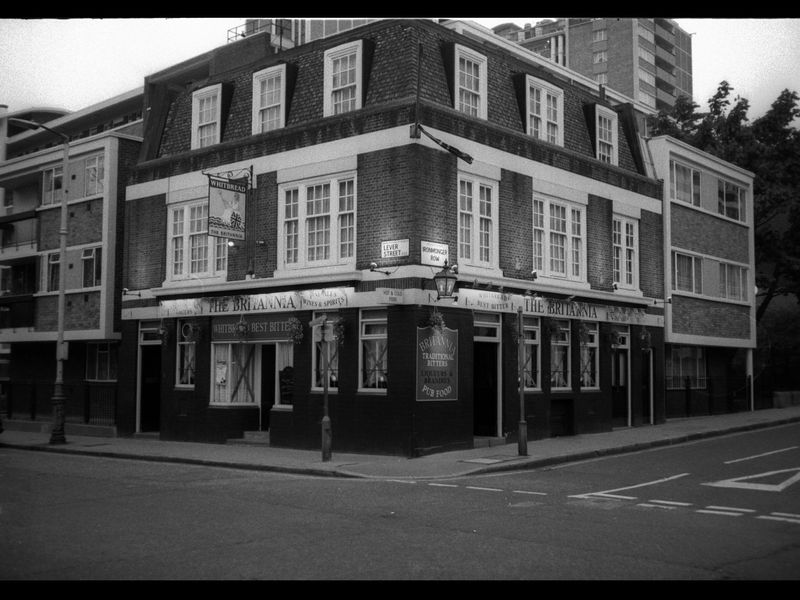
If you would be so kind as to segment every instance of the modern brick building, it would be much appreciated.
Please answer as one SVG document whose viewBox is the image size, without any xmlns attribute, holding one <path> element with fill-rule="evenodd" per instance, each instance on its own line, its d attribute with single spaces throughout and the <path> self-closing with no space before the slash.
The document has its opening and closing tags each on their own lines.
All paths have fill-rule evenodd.
<svg viewBox="0 0 800 600">
<path fill-rule="evenodd" d="M 271 445 L 318 449 L 321 423 L 327 405 L 335 450 L 414 455 L 476 444 L 481 437 L 514 439 L 523 407 L 529 439 L 662 422 L 664 418 L 664 241 L 662 182 L 648 175 L 636 126 L 637 104 L 466 21 L 382 20 L 278 52 L 268 33 L 251 35 L 145 79 L 145 132 L 140 159 L 126 194 L 123 285 L 121 363 L 138 365 L 120 375 L 119 429 L 123 432 L 157 432 L 161 439 L 223 441 L 266 429 Z M 209 237 L 213 198 L 221 187 L 245 193 L 243 236 Z M 457 264 L 455 297 L 439 298 L 432 279 Z"/>
<path fill-rule="evenodd" d="M 0 187 L 1 192 L 0 223 L 0 343 L 6 348 L 3 390 L 0 405 L 4 417 L 47 427 L 53 420 L 52 403 L 58 333 L 58 304 L 61 268 L 65 269 L 63 328 L 66 356 L 62 363 L 66 396 L 65 417 L 68 426 L 103 426 L 113 433 L 116 419 L 117 372 L 117 349 L 120 339 L 121 247 L 125 184 L 138 155 L 142 131 L 142 90 L 138 89 L 76 112 L 49 109 L 3 110 L 0 116 Z M 60 257 L 61 210 L 64 188 L 67 194 L 66 257 Z M 68 139 L 69 153 L 67 180 L 63 171 L 63 142 Z M 29 123 L 43 123 L 47 128 L 29 129 Z"/>
<path fill-rule="evenodd" d="M 540 21 L 533 26 L 529 24 L 522 27 L 510 22 L 493 28 L 495 33 L 559 64 L 594 79 L 599 83 L 637 100 L 652 109 L 669 110 L 680 95 L 693 98 L 692 73 L 692 53 L 691 34 L 686 32 L 671 19 L 659 18 L 572 18 Z"/>
<path fill-rule="evenodd" d="M 754 405 L 753 380 L 753 352 L 756 347 L 753 186 L 754 174 L 667 136 L 661 136 L 647 141 L 655 176 L 665 181 L 664 218 L 666 243 L 664 247 L 665 282 L 668 298 L 665 308 L 665 377 L 667 417 L 715 413 L 751 409 Z"/>
</svg>

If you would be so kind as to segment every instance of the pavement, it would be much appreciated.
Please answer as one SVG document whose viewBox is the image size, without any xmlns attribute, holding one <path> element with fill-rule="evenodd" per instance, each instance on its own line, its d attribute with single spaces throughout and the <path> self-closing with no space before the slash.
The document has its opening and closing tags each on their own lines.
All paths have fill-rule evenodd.
<svg viewBox="0 0 800 600">
<path fill-rule="evenodd" d="M 492 472 L 531 469 L 700 440 L 717 436 L 800 422 L 800 404 L 783 407 L 718 415 L 671 419 L 662 424 L 617 429 L 607 432 L 532 440 L 527 442 L 527 455 L 521 456 L 516 442 L 434 454 L 413 458 L 393 456 L 335 452 L 335 430 L 333 440 L 334 447 L 329 460 L 323 461 L 321 451 L 278 448 L 260 444 L 221 444 L 167 441 L 138 437 L 102 437 L 87 435 L 72 435 L 66 430 L 66 444 L 50 444 L 50 433 L 44 427 L 37 431 L 17 431 L 9 421 L 0 438 L 0 447 L 26 450 L 133 460 L 176 463 L 321 476 L 409 480 L 442 479 Z"/>
</svg>

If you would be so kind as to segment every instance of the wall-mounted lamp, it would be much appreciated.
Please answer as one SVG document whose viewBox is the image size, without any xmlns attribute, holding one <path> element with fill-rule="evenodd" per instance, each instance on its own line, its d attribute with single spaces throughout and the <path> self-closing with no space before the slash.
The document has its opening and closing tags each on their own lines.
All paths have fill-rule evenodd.
<svg viewBox="0 0 800 600">
<path fill-rule="evenodd" d="M 124 297 L 125 296 L 134 296 L 141 297 L 141 291 L 134 292 L 130 292 L 128 288 L 123 288 L 122 292 Z"/>
<path fill-rule="evenodd" d="M 572 295 L 565 298 L 565 302 L 571 303 L 572 302 L 575 300 L 575 295 Z"/>
<path fill-rule="evenodd" d="M 613 291 L 617 291 L 619 287 L 619 285 L 617 282 L 613 282 L 612 285 L 612 289 Z"/>
<path fill-rule="evenodd" d="M 392 272 L 385 270 L 378 269 L 378 267 L 377 263 L 371 261 L 370 266 L 370 270 L 371 272 L 375 272 L 382 273 L 386 275 L 390 275 L 393 271 Z"/>
<path fill-rule="evenodd" d="M 446 259 L 442 270 L 435 274 L 433 278 L 437 291 L 437 300 L 441 298 L 452 297 L 454 292 L 455 284 L 457 280 L 458 266 L 456 265 L 449 266 Z"/>
<path fill-rule="evenodd" d="M 532 280 L 534 280 L 534 281 L 538 278 L 538 274 L 536 270 L 535 269 L 531 272 Z"/>
</svg>

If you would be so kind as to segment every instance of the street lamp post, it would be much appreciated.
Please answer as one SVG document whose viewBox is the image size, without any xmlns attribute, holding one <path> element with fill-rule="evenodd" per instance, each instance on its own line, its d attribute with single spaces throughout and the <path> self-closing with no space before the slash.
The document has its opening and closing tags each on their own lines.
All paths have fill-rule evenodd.
<svg viewBox="0 0 800 600">
<path fill-rule="evenodd" d="M 525 360 L 524 351 L 525 349 L 523 311 L 522 306 L 517 309 L 518 325 L 518 370 L 519 392 L 519 405 L 520 417 L 518 427 L 518 456 L 527 456 L 527 424 L 525 412 L 524 379 L 524 368 Z"/>
<path fill-rule="evenodd" d="M 328 340 L 325 333 L 332 334 L 332 326 L 328 322 L 327 314 L 323 314 L 309 322 L 309 326 L 314 330 L 315 327 L 319 327 L 318 332 L 319 340 L 316 339 L 316 333 L 311 342 L 321 341 L 322 345 L 322 349 L 323 394 L 323 415 L 321 423 L 321 443 L 322 461 L 327 462 L 331 460 L 332 448 L 332 433 L 331 422 L 329 414 L 329 404 L 328 400 L 329 390 L 329 353 Z M 328 332 L 329 326 L 331 331 Z"/>
<path fill-rule="evenodd" d="M 62 162 L 62 193 L 59 236 L 60 236 L 59 263 L 59 289 L 57 309 L 57 320 L 56 373 L 52 398 L 53 414 L 53 424 L 50 439 L 50 444 L 62 444 L 66 443 L 64 427 L 65 419 L 65 399 L 63 377 L 64 363 L 66 352 L 64 340 L 66 266 L 66 252 L 68 228 L 67 216 L 68 212 L 68 184 L 69 136 L 59 131 L 37 122 L 16 118 L 8 119 L 28 129 L 44 129 L 62 138 L 63 155 Z"/>
</svg>

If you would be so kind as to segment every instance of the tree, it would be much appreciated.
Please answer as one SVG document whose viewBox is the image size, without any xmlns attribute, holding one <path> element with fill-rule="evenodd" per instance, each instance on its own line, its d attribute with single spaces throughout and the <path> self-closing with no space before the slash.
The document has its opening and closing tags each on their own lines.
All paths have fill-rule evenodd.
<svg viewBox="0 0 800 600">
<path fill-rule="evenodd" d="M 709 99 L 707 112 L 697 112 L 698 106 L 686 97 L 678 98 L 672 111 L 662 112 L 650 119 L 649 123 L 655 135 L 669 135 L 754 173 L 753 185 L 756 280 L 761 300 L 756 313 L 757 322 L 761 320 L 774 297 L 792 295 L 800 302 L 800 204 L 797 200 L 800 196 L 800 132 L 792 125 L 800 115 L 797 93 L 784 90 L 765 115 L 748 124 L 749 100 L 737 96 L 731 106 L 730 95 L 734 88 L 726 81 L 722 81 L 714 95 Z"/>
</svg>

